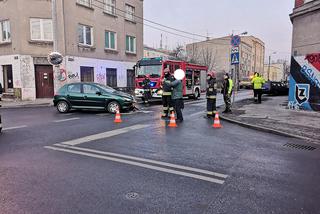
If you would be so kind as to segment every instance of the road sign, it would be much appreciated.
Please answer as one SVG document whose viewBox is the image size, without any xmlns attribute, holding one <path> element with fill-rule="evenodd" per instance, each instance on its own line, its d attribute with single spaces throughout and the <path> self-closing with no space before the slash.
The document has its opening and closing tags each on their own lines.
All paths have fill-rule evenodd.
<svg viewBox="0 0 320 214">
<path fill-rule="evenodd" d="M 238 53 L 239 53 L 239 47 L 232 47 L 231 50 L 231 54 Z"/>
<path fill-rule="evenodd" d="M 231 65 L 235 65 L 239 64 L 239 52 L 235 53 L 232 53 L 231 56 Z"/>
<path fill-rule="evenodd" d="M 238 47 L 239 46 L 241 41 L 241 37 L 237 35 L 233 36 L 232 35 L 231 41 L 231 45 L 234 47 Z"/>
</svg>

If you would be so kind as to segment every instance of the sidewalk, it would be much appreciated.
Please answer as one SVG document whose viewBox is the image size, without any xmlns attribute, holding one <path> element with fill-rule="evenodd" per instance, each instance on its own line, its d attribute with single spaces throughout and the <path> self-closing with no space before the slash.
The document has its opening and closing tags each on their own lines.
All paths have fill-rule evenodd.
<svg viewBox="0 0 320 214">
<path fill-rule="evenodd" d="M 18 100 L 6 99 L 2 99 L 1 105 L 3 106 L 0 108 L 13 108 L 30 107 L 37 107 L 52 106 L 53 104 L 53 99 L 51 98 L 47 98 L 49 99 L 37 99 L 33 101 L 24 101 Z"/>
<path fill-rule="evenodd" d="M 315 142 L 320 143 L 320 112 L 313 112 L 298 110 L 289 110 L 287 106 L 287 96 L 264 96 L 262 104 L 254 104 L 253 99 L 249 99 L 238 102 L 233 105 L 233 114 L 223 114 L 222 119 L 248 127 L 281 135 L 290 136 Z"/>
</svg>

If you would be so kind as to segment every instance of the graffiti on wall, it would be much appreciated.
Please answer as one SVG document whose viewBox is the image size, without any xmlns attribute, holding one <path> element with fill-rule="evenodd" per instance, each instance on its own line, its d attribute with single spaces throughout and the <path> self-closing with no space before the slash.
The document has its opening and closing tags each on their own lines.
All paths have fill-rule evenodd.
<svg viewBox="0 0 320 214">
<path fill-rule="evenodd" d="M 69 79 L 78 79 L 79 77 L 79 76 L 78 72 L 70 74 L 68 76 Z"/>
<path fill-rule="evenodd" d="M 27 88 L 33 88 L 34 86 L 34 80 L 35 82 L 34 76 L 34 72 L 31 71 L 33 71 L 32 66 L 33 65 L 32 58 L 28 56 L 21 56 L 20 59 L 20 71 L 22 87 Z"/>
<path fill-rule="evenodd" d="M 98 83 L 102 84 L 106 84 L 106 74 L 100 73 L 98 75 L 97 73 L 96 79 Z"/>
<path fill-rule="evenodd" d="M 62 82 L 66 81 L 67 77 L 67 74 L 65 69 L 60 69 L 59 72 L 59 76 L 58 74 L 57 79 L 61 82 Z"/>
<path fill-rule="evenodd" d="M 305 56 L 292 57 L 291 62 L 291 70 L 289 98 L 289 108 L 296 109 L 302 109 L 309 110 L 320 111 L 320 52 L 315 54 L 309 54 Z"/>
</svg>

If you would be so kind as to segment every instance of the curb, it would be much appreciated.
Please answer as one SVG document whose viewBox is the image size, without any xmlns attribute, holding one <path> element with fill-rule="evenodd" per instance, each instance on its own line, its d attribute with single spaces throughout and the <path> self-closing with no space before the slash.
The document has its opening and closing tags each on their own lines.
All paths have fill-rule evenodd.
<svg viewBox="0 0 320 214">
<path fill-rule="evenodd" d="M 277 130 L 270 128 L 254 125 L 242 122 L 232 119 L 225 117 L 220 115 L 220 118 L 225 121 L 232 123 L 248 128 L 252 129 L 269 133 L 274 134 L 281 136 L 287 137 L 294 138 L 307 141 L 310 143 L 317 144 L 315 145 L 320 145 L 320 141 L 319 143 L 317 140 L 306 137 L 301 136 L 287 133 L 282 131 Z"/>
<path fill-rule="evenodd" d="M 31 108 L 46 107 L 50 107 L 54 105 L 50 103 L 44 103 L 42 104 L 25 104 L 19 105 L 7 106 L 3 106 L 3 104 L 1 108 L 0 106 L 1 109 L 11 109 L 26 108 Z"/>
</svg>

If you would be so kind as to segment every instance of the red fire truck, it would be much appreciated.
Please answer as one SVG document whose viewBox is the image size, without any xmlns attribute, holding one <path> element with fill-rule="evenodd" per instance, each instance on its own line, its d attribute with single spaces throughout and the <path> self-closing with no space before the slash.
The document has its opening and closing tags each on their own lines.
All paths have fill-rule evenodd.
<svg viewBox="0 0 320 214">
<path fill-rule="evenodd" d="M 136 74 L 135 83 L 135 96 L 138 98 L 143 98 L 144 90 L 142 86 L 142 83 L 146 76 L 149 75 L 151 83 L 152 98 L 161 98 L 162 94 L 161 83 L 164 77 L 164 69 L 169 68 L 173 76 L 174 71 L 178 69 L 182 69 L 185 73 L 185 78 L 182 80 L 183 84 L 183 92 L 184 96 L 188 97 L 192 97 L 197 100 L 200 96 L 201 90 L 205 89 L 207 68 L 208 67 L 189 63 L 184 61 L 172 60 L 159 57 L 157 58 L 144 58 L 137 62 L 135 69 Z"/>
</svg>

